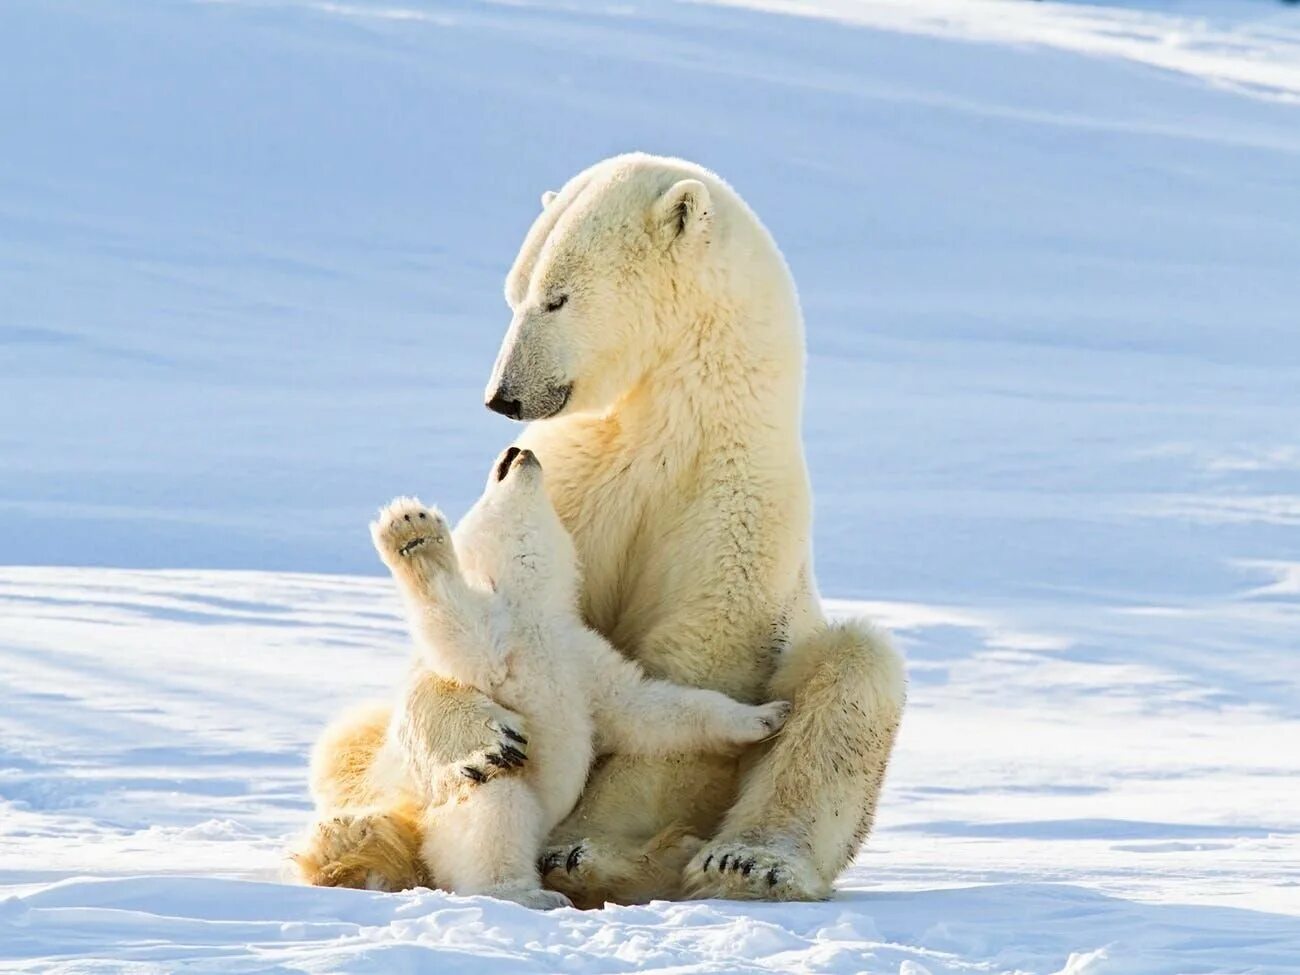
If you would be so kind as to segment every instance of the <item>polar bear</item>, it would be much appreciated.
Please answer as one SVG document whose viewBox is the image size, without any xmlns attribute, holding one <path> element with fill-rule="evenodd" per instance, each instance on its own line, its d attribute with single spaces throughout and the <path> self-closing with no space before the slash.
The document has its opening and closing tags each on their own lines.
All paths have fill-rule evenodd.
<svg viewBox="0 0 1300 975">
<path fill-rule="evenodd" d="M 810 490 L 800 432 L 804 371 L 803 323 L 794 283 L 773 238 L 739 195 L 712 171 L 682 160 L 633 153 L 601 161 L 572 178 L 558 193 L 547 193 L 505 282 L 512 318 L 484 396 L 490 409 L 528 423 L 515 445 L 535 453 L 548 470 L 547 491 L 584 565 L 581 605 L 585 621 L 653 676 L 720 691 L 742 701 L 790 699 L 794 707 L 782 735 L 737 757 L 702 754 L 671 761 L 639 755 L 614 755 L 596 765 L 577 808 L 553 833 L 544 862 L 546 883 L 584 906 L 688 895 L 780 900 L 825 898 L 869 831 L 905 702 L 904 666 L 885 634 L 862 620 L 826 621 L 819 599 L 812 563 Z M 408 750 L 426 766 L 474 764 L 494 775 L 519 773 L 482 764 L 501 743 L 499 706 L 477 691 L 430 684 L 398 710 Z M 336 725 L 328 788 L 347 792 L 366 780 L 367 746 L 379 726 L 376 719 Z"/>
<path fill-rule="evenodd" d="M 423 860 L 438 884 L 459 893 L 486 894 L 542 909 L 571 905 L 565 894 L 541 889 L 537 858 L 549 831 L 573 810 L 597 753 L 660 755 L 707 749 L 725 751 L 768 738 L 779 730 L 790 710 L 787 701 L 747 706 L 713 690 L 687 688 L 652 679 L 581 621 L 578 608 L 580 577 L 574 545 L 546 497 L 542 467 L 532 452 L 511 447 L 493 465 L 484 494 L 452 533 L 441 513 L 410 498 L 398 498 L 382 510 L 370 529 L 374 545 L 399 586 L 421 663 L 440 676 L 478 689 L 527 719 L 531 746 L 527 763 L 519 775 L 499 778 L 459 800 L 432 802 L 424 818 Z M 517 748 L 508 758 L 523 759 Z"/>
</svg>

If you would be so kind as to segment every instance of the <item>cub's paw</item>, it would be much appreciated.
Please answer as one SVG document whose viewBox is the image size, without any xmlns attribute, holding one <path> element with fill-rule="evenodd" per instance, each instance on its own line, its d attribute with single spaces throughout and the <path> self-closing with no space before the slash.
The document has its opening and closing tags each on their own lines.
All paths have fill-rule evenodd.
<svg viewBox="0 0 1300 975">
<path fill-rule="evenodd" d="M 407 820 L 382 812 L 337 815 L 320 820 L 303 837 L 289 857 L 300 882 L 316 886 L 346 887 L 394 892 L 421 886 L 432 886 L 418 853 L 419 837 L 414 826 Z"/>
<path fill-rule="evenodd" d="M 446 519 L 436 508 L 426 508 L 416 498 L 398 497 L 381 509 L 376 519 L 370 526 L 372 540 L 382 560 L 395 571 L 405 564 L 422 561 L 437 561 L 440 553 L 446 550 L 450 542 L 450 531 Z"/>
<path fill-rule="evenodd" d="M 713 841 L 695 855 L 684 871 L 684 886 L 690 896 L 697 898 L 716 898 L 738 900 L 800 901 L 824 900 L 830 896 L 831 886 L 819 875 L 807 853 L 790 843 L 734 840 Z"/>
<path fill-rule="evenodd" d="M 459 773 L 462 779 L 472 784 L 480 784 L 500 774 L 514 771 L 523 767 L 527 759 L 528 738 L 522 717 L 514 712 L 496 705 L 490 708 L 487 724 L 487 737 L 483 748 L 471 754 L 458 763 Z"/>
<path fill-rule="evenodd" d="M 788 701 L 776 701 L 756 706 L 744 706 L 733 722 L 731 740 L 738 744 L 747 744 L 762 741 L 778 733 L 785 724 L 791 712 L 792 706 Z"/>
</svg>

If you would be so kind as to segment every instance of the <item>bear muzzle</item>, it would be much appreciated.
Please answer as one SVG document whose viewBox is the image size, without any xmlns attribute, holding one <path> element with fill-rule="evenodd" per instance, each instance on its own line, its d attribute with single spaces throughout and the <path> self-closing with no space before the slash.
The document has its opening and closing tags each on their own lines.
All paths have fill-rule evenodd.
<svg viewBox="0 0 1300 975">
<path fill-rule="evenodd" d="M 487 408 L 516 421 L 528 421 L 546 419 L 558 415 L 569 402 L 573 384 L 549 385 L 535 393 L 521 397 L 503 382 L 496 387 L 486 401 Z"/>
</svg>

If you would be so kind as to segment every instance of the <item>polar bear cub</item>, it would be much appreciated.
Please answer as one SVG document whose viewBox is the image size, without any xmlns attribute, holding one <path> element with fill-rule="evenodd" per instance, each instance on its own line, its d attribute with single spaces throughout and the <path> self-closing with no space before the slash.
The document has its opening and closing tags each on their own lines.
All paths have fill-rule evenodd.
<svg viewBox="0 0 1300 975">
<path fill-rule="evenodd" d="M 401 590 L 421 664 L 439 675 L 476 688 L 524 717 L 528 733 L 528 760 L 517 773 L 489 778 L 426 811 L 422 855 L 436 883 L 460 893 L 486 894 L 541 908 L 570 905 L 567 896 L 541 888 L 537 859 L 547 835 L 575 806 L 596 755 L 613 752 L 649 754 L 728 749 L 767 738 L 782 727 L 791 707 L 785 701 L 749 706 L 716 691 L 684 687 L 651 678 L 581 621 L 578 605 L 580 577 L 575 548 L 546 495 L 541 464 L 530 451 L 511 447 L 493 465 L 484 494 L 458 526 L 454 542 L 444 516 L 413 499 L 399 498 L 383 509 L 371 528 L 373 542 Z"/>
</svg>

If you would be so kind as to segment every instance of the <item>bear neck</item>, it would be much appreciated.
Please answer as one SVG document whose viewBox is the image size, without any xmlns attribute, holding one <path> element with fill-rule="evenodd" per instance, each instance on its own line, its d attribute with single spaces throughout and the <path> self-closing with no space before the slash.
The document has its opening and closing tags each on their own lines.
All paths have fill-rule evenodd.
<svg viewBox="0 0 1300 975">
<path fill-rule="evenodd" d="M 674 339 L 664 343 L 650 367 L 616 405 L 613 414 L 621 427 L 640 441 L 673 441 L 702 450 L 730 449 L 737 445 L 769 447 L 780 452 L 801 452 L 800 432 L 805 362 L 802 323 L 797 305 L 755 307 L 751 304 L 718 305 L 706 313 L 676 320 L 663 331 Z"/>
</svg>

